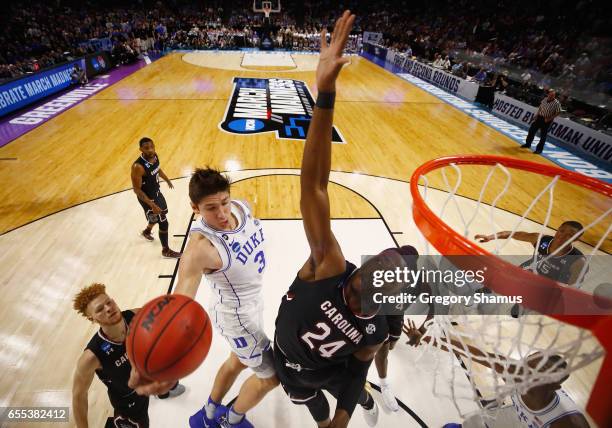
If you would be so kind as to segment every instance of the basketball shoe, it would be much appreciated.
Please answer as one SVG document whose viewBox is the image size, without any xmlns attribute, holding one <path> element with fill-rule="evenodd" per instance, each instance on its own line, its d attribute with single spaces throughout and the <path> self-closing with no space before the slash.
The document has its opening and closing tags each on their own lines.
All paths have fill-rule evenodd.
<svg viewBox="0 0 612 428">
<path fill-rule="evenodd" d="M 218 428 L 221 426 L 213 419 L 208 419 L 205 410 L 205 406 L 196 413 L 189 418 L 189 424 L 190 428 Z"/>
<path fill-rule="evenodd" d="M 254 425 L 249 422 L 245 415 L 238 423 L 232 424 L 229 421 L 229 408 L 225 406 L 221 405 L 216 408 L 215 414 L 215 420 L 220 428 L 254 428 Z"/>
</svg>

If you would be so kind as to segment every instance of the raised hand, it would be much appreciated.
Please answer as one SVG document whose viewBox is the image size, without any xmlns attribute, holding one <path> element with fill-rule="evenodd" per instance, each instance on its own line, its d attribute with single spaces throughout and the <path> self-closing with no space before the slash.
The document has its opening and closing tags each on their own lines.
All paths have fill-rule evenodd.
<svg viewBox="0 0 612 428">
<path fill-rule="evenodd" d="M 422 333 L 416 327 L 415 322 L 409 319 L 403 326 L 402 330 L 406 335 L 409 339 L 407 343 L 408 344 L 415 347 L 419 345 L 422 335 Z"/>
<path fill-rule="evenodd" d="M 327 33 L 326 29 L 321 30 L 321 44 L 319 61 L 316 72 L 316 79 L 317 87 L 319 92 L 335 92 L 335 81 L 343 65 L 349 62 L 349 58 L 343 57 L 343 51 L 353 26 L 356 17 L 347 9 L 336 23 L 332 34 L 330 43 L 328 45 L 326 37 Z"/>
</svg>

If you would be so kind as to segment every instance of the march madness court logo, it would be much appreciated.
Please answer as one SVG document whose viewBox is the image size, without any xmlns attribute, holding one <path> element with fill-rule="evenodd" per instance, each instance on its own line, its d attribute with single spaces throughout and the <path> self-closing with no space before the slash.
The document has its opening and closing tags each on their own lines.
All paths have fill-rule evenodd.
<svg viewBox="0 0 612 428">
<path fill-rule="evenodd" d="M 269 132 L 276 132 L 277 139 L 290 139 L 305 140 L 313 112 L 314 100 L 305 82 L 291 79 L 278 79 L 244 78 L 234 77 L 233 82 L 233 92 L 227 108 L 224 120 L 219 125 L 224 131 L 235 134 L 248 135 Z M 334 125 L 332 133 L 332 142 L 344 144 L 344 140 L 338 129 Z"/>
</svg>

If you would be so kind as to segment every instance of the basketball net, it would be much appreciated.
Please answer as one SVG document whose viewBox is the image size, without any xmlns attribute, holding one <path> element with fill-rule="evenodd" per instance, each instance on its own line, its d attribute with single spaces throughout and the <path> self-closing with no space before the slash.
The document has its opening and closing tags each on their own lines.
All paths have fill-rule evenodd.
<svg viewBox="0 0 612 428">
<path fill-rule="evenodd" d="M 450 398 L 463 418 L 474 410 L 466 411 L 465 400 L 470 400 L 478 404 L 480 416 L 489 424 L 511 394 L 524 394 L 533 387 L 558 382 L 571 373 L 581 369 L 606 355 L 587 407 L 590 415 L 602 426 L 610 426 L 612 412 L 606 403 L 610 396 L 610 355 L 612 318 L 608 310 L 607 315 L 575 316 L 544 315 L 529 309 L 516 319 L 507 314 L 482 315 L 486 308 L 472 308 L 460 304 L 449 307 L 449 316 L 435 316 L 424 324 L 426 331 L 417 350 L 421 352 L 420 358 L 435 360 L 433 394 Z M 411 179 L 414 221 L 425 236 L 425 254 L 434 254 L 433 246 L 443 255 L 489 255 L 493 261 L 490 270 L 497 268 L 493 264 L 508 264 L 498 259 L 515 233 L 530 222 L 527 218 L 540 201 L 546 205 L 544 222 L 539 227 L 538 246 L 544 234 L 553 234 L 548 227 L 552 214 L 556 188 L 562 180 L 596 191 L 599 197 L 604 196 L 602 213 L 572 237 L 571 241 L 582 233 L 596 228 L 602 235 L 586 256 L 586 263 L 579 276 L 584 279 L 590 262 L 611 232 L 612 186 L 578 174 L 545 165 L 493 156 L 457 156 L 430 161 L 415 171 Z M 499 206 L 508 192 L 517 168 L 552 177 L 510 227 L 501 218 Z M 547 281 L 559 288 L 560 293 L 572 293 L 568 300 L 587 302 L 586 293 L 569 286 L 560 284 L 536 274 L 508 265 L 501 268 L 523 278 L 498 282 L 485 280 L 486 287 L 492 289 L 494 294 L 529 294 L 530 288 L 549 287 Z M 461 164 L 490 166 L 477 201 L 458 196 L 464 171 Z M 491 254 L 470 239 L 477 233 L 496 234 L 503 222 L 511 233 L 508 239 L 493 238 Z M 561 245 L 559 249 L 536 263 L 535 252 L 531 269 L 558 254 L 565 246 Z M 498 188 L 491 200 L 485 202 L 485 194 L 493 181 Z M 442 192 L 429 187 L 432 179 L 443 182 Z M 523 298 L 525 307 L 538 304 L 535 298 Z M 429 178 L 426 174 L 436 169 L 442 177 Z M 440 209 L 433 213 L 431 198 Z M 462 293 L 447 287 L 449 294 Z M 456 178 L 452 186 L 448 171 Z M 483 369 L 483 363 L 498 370 Z M 602 298 L 610 304 L 608 295 Z M 471 345 L 483 351 L 477 353 Z M 481 222 L 475 229 L 477 217 Z"/>
</svg>

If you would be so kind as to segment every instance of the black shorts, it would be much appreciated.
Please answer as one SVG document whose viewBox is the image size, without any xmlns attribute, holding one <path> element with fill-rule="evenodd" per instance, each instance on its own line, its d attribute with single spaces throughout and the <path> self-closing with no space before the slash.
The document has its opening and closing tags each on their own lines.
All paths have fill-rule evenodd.
<svg viewBox="0 0 612 428">
<path fill-rule="evenodd" d="M 105 428 L 149 428 L 149 422 L 148 409 L 149 401 L 149 397 L 137 395 L 135 392 L 128 397 L 117 398 L 109 396 L 114 412 L 113 417 L 107 419 Z"/>
<path fill-rule="evenodd" d="M 388 332 L 389 336 L 387 342 L 397 341 L 401 337 L 404 318 L 403 314 L 399 315 L 387 315 L 386 317 L 388 325 Z"/>
<path fill-rule="evenodd" d="M 144 211 L 148 222 L 152 224 L 162 222 L 166 220 L 166 216 L 168 212 L 166 200 L 160 190 L 157 194 L 154 198 L 147 194 L 147 196 L 162 210 L 161 214 L 155 214 L 152 210 L 146 203 L 139 199 L 138 200 Z"/>
<path fill-rule="evenodd" d="M 338 365 L 315 370 L 298 369 L 294 363 L 292 368 L 287 365 L 292 365 L 278 348 L 275 343 L 274 355 L 275 369 L 280 382 L 287 395 L 294 404 L 304 404 L 317 395 L 320 391 L 325 390 L 329 392 L 333 397 L 337 398 L 350 376 L 343 364 Z"/>
</svg>

